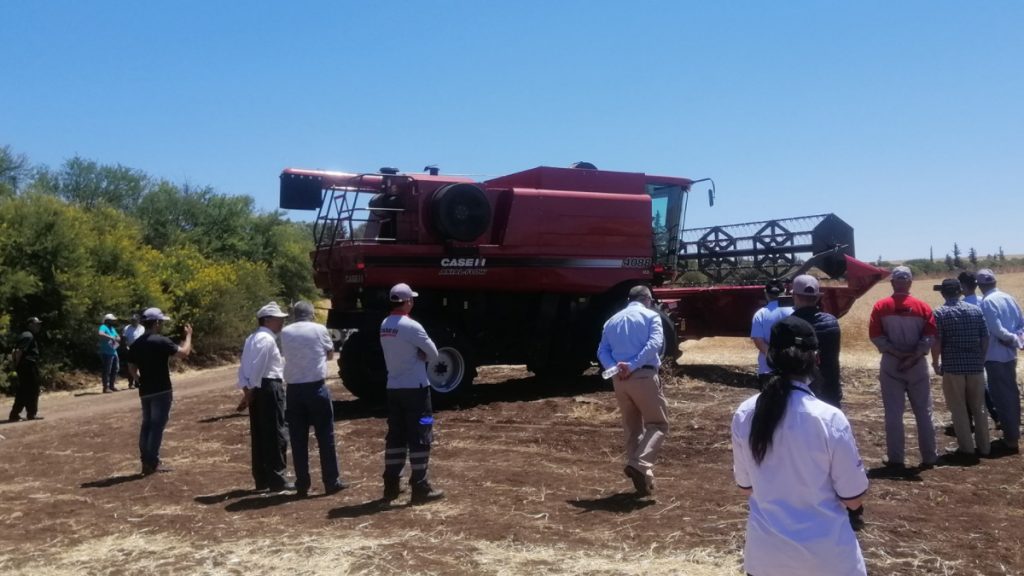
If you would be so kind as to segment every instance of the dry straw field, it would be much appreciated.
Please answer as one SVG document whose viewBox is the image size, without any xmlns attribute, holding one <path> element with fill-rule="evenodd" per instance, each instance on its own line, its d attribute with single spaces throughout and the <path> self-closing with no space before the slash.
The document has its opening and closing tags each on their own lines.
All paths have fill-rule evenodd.
<svg viewBox="0 0 1024 576">
<path fill-rule="evenodd" d="M 54 394 L 43 399 L 44 421 L 0 425 L 0 573 L 18 575 L 53 574 L 630 574 L 739 575 L 746 506 L 731 480 L 728 425 L 732 409 L 751 393 L 752 348 L 744 339 L 709 339 L 685 343 L 683 361 L 665 372 L 673 429 L 660 465 L 655 499 L 635 500 L 620 465 L 621 434 L 611 389 L 592 374 L 556 388 L 540 386 L 520 367 L 487 367 L 472 397 L 460 407 L 438 412 L 438 441 L 431 473 L 450 497 L 430 506 L 379 508 L 384 425 L 380 410 L 355 402 L 333 381 L 342 473 L 354 486 L 340 494 L 302 499 L 249 492 L 248 422 L 234 413 L 233 368 L 185 374 L 176 380 L 175 404 L 165 442 L 165 460 L 174 471 L 145 478 L 136 475 L 137 398 L 130 394 Z M 1024 468 L 1020 457 L 1006 457 L 970 467 L 941 467 L 904 480 L 875 479 L 866 502 L 868 527 L 859 534 L 872 575 L 1024 574 Z M 878 466 L 885 447 L 875 372 L 877 358 L 865 336 L 870 303 L 887 292 L 883 285 L 864 298 L 843 321 L 846 405 L 868 467 Z M 941 434 L 948 417 L 939 393 L 934 414 L 941 447 L 953 442 Z M 1015 296 L 1024 296 L 1024 273 L 1006 276 L 1002 285 Z M 914 292 L 937 305 L 932 280 L 920 280 Z M 908 426 L 908 454 L 914 454 L 913 426 Z"/>
</svg>

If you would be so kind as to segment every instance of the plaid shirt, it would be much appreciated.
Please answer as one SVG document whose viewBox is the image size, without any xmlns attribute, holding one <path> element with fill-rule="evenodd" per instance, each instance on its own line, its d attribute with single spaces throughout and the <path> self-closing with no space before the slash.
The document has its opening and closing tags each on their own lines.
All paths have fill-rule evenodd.
<svg viewBox="0 0 1024 576">
<path fill-rule="evenodd" d="M 984 358 L 982 354 L 982 341 L 988 338 L 988 330 L 980 308 L 960 301 L 948 301 L 945 305 L 935 309 L 934 314 L 941 343 L 942 369 L 944 373 L 957 374 L 973 374 L 982 372 L 984 368 Z"/>
</svg>

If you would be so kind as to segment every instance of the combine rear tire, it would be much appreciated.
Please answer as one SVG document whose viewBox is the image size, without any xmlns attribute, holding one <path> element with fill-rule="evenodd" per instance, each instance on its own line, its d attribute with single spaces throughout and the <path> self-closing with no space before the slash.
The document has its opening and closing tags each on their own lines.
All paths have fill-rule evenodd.
<svg viewBox="0 0 1024 576">
<path fill-rule="evenodd" d="M 662 361 L 663 365 L 674 365 L 681 354 L 679 350 L 679 342 L 675 327 L 668 315 L 661 311 L 660 313 L 663 331 L 663 337 L 664 345 L 662 353 Z"/>
<path fill-rule="evenodd" d="M 378 336 L 361 331 L 356 331 L 350 335 L 343 345 L 339 359 L 340 375 L 344 386 L 357 398 L 371 401 L 380 400 L 385 397 L 387 373 L 382 351 L 377 343 L 372 340 Z"/>
<path fill-rule="evenodd" d="M 466 340 L 446 329 L 428 331 L 438 348 L 438 359 L 427 365 L 427 376 L 432 388 L 433 399 L 440 404 L 449 403 L 465 395 L 471 387 L 473 381 L 477 374 L 476 366 L 471 348 Z"/>
</svg>

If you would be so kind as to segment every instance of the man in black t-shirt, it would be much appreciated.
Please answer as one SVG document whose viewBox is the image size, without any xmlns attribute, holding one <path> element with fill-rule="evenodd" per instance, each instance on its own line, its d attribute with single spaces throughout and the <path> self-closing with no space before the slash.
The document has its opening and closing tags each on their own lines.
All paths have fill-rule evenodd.
<svg viewBox="0 0 1024 576">
<path fill-rule="evenodd" d="M 818 279 L 810 275 L 800 275 L 793 279 L 792 292 L 794 307 L 793 315 L 805 320 L 813 327 L 819 343 L 818 355 L 819 362 L 810 387 L 816 397 L 841 410 L 842 391 L 840 375 L 841 330 L 837 319 L 834 315 L 822 311 L 819 306 L 821 295 Z"/>
<path fill-rule="evenodd" d="M 161 334 L 164 322 L 170 319 L 157 308 L 149 308 L 143 314 L 144 334 L 135 340 L 129 351 L 129 372 L 138 385 L 142 409 L 142 420 L 139 444 L 143 475 L 148 475 L 161 470 L 159 453 L 164 430 L 167 423 L 172 402 L 172 390 L 168 362 L 171 357 L 186 358 L 192 351 L 191 341 L 192 329 L 187 323 L 184 327 L 185 338 L 180 346 Z"/>
<path fill-rule="evenodd" d="M 38 317 L 30 317 L 27 323 L 27 330 L 19 336 L 12 358 L 18 378 L 18 385 L 13 405 L 9 417 L 12 422 L 21 420 L 20 412 L 24 409 L 28 420 L 43 418 L 37 415 L 40 390 L 39 360 L 40 354 L 38 343 L 36 336 L 40 330 L 41 322 Z"/>
</svg>

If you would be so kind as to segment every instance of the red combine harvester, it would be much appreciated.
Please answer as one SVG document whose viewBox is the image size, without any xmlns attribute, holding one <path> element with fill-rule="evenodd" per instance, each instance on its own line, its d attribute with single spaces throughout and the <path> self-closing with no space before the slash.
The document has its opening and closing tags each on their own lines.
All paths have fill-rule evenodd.
<svg viewBox="0 0 1024 576">
<path fill-rule="evenodd" d="M 539 377 L 572 377 L 592 366 L 603 322 L 624 305 L 628 289 L 638 284 L 651 285 L 664 317 L 667 356 L 676 357 L 680 340 L 714 336 L 747 336 L 752 315 L 762 304 L 765 278 L 789 278 L 813 267 L 832 278 L 846 277 L 846 286 L 826 286 L 822 307 L 838 316 L 889 272 L 853 259 L 853 229 L 833 214 L 686 231 L 684 225 L 690 187 L 703 180 L 598 170 L 585 162 L 570 168 L 539 167 L 482 182 L 439 174 L 435 168 L 424 174 L 405 174 L 389 168 L 363 175 L 287 168 L 281 175 L 281 208 L 319 211 L 314 229 L 316 248 L 311 254 L 316 284 L 333 300 L 327 326 L 347 334 L 339 362 L 344 385 L 358 398 L 383 395 L 386 372 L 378 337 L 379 324 L 388 312 L 388 289 L 404 281 L 420 293 L 414 313 L 438 345 L 441 356 L 428 370 L 435 396 L 450 399 L 468 390 L 479 365 L 524 364 Z M 707 281 L 697 286 L 671 285 L 683 272 L 699 271 Z"/>
</svg>

